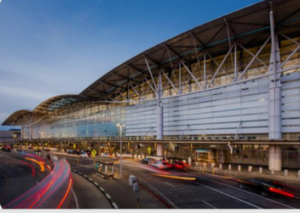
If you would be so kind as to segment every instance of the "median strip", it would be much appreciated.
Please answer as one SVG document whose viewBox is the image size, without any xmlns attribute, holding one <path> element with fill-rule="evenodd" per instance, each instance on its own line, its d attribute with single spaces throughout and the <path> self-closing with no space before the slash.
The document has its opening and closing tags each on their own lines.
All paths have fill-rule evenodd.
<svg viewBox="0 0 300 213">
<path fill-rule="evenodd" d="M 108 200 L 112 206 L 113 208 L 118 209 L 118 208 L 117 204 L 113 201 L 111 197 L 103 188 L 99 186 L 97 182 L 94 182 L 90 177 L 89 179 L 87 175 L 83 175 L 82 173 L 75 170 L 72 170 L 76 173 L 84 177 L 89 180 L 89 181 L 94 183 L 94 184 L 102 193 Z"/>
</svg>

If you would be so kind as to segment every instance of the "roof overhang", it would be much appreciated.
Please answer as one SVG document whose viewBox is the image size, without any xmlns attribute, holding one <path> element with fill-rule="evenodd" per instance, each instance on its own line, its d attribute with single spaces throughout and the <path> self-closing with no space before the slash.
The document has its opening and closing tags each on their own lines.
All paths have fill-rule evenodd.
<svg viewBox="0 0 300 213">
<path fill-rule="evenodd" d="M 222 55 L 227 51 L 230 44 L 237 41 L 245 47 L 254 47 L 263 44 L 270 34 L 270 8 L 271 6 L 269 1 L 263 1 L 219 18 L 187 31 L 177 36 L 159 44 L 141 53 L 118 66 L 107 73 L 97 80 L 83 91 L 79 94 L 87 97 L 96 98 L 103 101 L 109 95 L 126 88 L 128 82 L 132 82 L 137 79 L 149 74 L 145 58 L 149 61 L 150 68 L 154 70 L 163 67 L 170 68 L 170 61 L 187 60 L 192 60 L 191 55 L 198 51 L 202 51 L 209 52 L 210 55 L 217 56 Z M 300 1 L 286 0 L 273 0 L 272 4 L 277 30 L 284 30 L 285 34 L 291 36 L 296 33 L 299 37 L 299 33 L 291 28 L 300 25 Z"/>
</svg>

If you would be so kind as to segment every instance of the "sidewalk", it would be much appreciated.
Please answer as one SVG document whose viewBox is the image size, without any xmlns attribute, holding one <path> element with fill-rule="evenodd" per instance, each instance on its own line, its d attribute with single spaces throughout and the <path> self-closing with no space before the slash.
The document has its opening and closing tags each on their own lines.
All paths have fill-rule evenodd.
<svg viewBox="0 0 300 213">
<path fill-rule="evenodd" d="M 238 171 L 238 164 L 231 164 L 231 170 L 229 170 L 229 164 L 222 164 L 222 169 L 220 169 L 219 165 L 215 165 L 215 167 L 214 172 L 211 166 L 212 165 L 207 165 L 205 169 L 202 164 L 198 164 L 198 166 L 191 166 L 190 170 L 195 171 L 205 172 L 214 173 L 214 174 L 227 176 L 241 179 L 246 178 L 262 178 L 271 179 L 277 181 L 278 181 L 292 185 L 300 189 L 300 182 L 298 179 L 298 170 L 288 170 L 288 175 L 284 177 L 284 171 L 275 171 L 274 174 L 265 166 L 255 166 L 251 165 L 252 167 L 252 172 L 248 172 L 248 166 L 251 166 L 249 165 L 240 165 L 241 167 L 241 171 Z M 263 171 L 261 174 L 259 171 L 259 167 L 263 167 Z"/>
</svg>

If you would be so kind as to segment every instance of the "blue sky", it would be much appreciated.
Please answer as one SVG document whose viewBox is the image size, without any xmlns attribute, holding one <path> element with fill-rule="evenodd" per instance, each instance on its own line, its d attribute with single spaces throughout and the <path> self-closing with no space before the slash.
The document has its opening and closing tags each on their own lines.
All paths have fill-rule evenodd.
<svg viewBox="0 0 300 213">
<path fill-rule="evenodd" d="M 57 95 L 68 94 L 78 94 L 108 71 L 141 52 L 155 45 L 190 29 L 224 15 L 258 2 L 258 0 L 176 0 L 3 0 L 0 4 L 0 124 L 12 113 L 21 109 L 33 110 L 36 106 L 44 100 Z"/>
</svg>

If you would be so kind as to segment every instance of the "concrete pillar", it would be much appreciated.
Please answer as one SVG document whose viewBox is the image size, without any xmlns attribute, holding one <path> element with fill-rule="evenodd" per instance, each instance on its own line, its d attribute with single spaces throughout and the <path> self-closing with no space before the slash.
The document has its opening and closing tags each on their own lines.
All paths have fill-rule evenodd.
<svg viewBox="0 0 300 213">
<path fill-rule="evenodd" d="M 259 167 L 259 173 L 263 174 L 261 173 L 263 173 L 263 168 L 261 167 Z"/>
<path fill-rule="evenodd" d="M 248 172 L 252 172 L 252 166 L 248 166 Z"/>
<path fill-rule="evenodd" d="M 231 164 L 228 165 L 228 170 L 231 170 L 232 166 L 231 168 Z"/>
<path fill-rule="evenodd" d="M 241 165 L 238 165 L 238 170 L 240 173 L 241 169 Z"/>
<path fill-rule="evenodd" d="M 288 176 L 288 170 L 286 168 L 284 171 L 284 176 Z"/>
<path fill-rule="evenodd" d="M 298 181 L 300 181 L 300 170 L 298 170 Z"/>
<path fill-rule="evenodd" d="M 157 153 L 157 156 L 163 156 L 163 144 L 159 144 L 159 142 L 156 147 L 157 151 L 156 149 Z"/>
<path fill-rule="evenodd" d="M 269 146 L 269 170 L 280 171 L 281 171 L 282 167 L 282 162 L 281 151 L 281 147 L 279 146 L 278 146 L 273 145 Z"/>
</svg>

